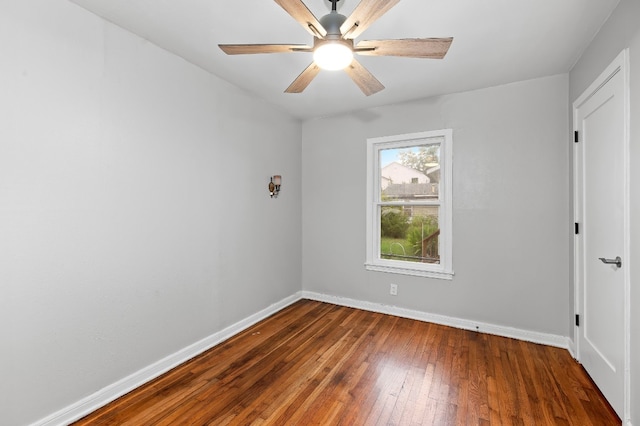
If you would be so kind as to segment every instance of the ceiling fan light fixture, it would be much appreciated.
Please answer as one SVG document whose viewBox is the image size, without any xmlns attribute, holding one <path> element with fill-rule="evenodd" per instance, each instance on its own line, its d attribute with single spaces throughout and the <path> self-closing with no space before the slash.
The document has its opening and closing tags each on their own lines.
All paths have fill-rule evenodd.
<svg viewBox="0 0 640 426">
<path fill-rule="evenodd" d="M 328 41 L 321 44 L 315 48 L 313 56 L 314 61 L 321 69 L 328 70 L 340 70 L 346 68 L 353 60 L 353 51 L 347 44 L 340 41 Z"/>
</svg>

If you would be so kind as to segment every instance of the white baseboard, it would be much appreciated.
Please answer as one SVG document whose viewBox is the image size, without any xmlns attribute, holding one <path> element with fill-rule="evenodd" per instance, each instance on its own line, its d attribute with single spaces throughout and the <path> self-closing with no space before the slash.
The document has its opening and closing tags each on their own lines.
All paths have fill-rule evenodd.
<svg viewBox="0 0 640 426">
<path fill-rule="evenodd" d="M 67 425 L 83 417 L 187 361 L 301 299 L 307 299 L 382 313 L 470 330 L 528 341 L 566 349 L 571 352 L 572 342 L 568 337 L 530 331 L 423 312 L 399 307 L 306 291 L 302 291 L 286 298 L 240 321 L 122 379 L 32 424 L 31 426 L 58 426 Z"/>
<path fill-rule="evenodd" d="M 568 337 L 519 329 L 503 326 L 429 313 L 394 306 L 362 301 L 343 297 L 329 295 L 306 291 L 302 291 L 302 298 L 340 305 L 350 307 L 428 322 L 469 330 L 527 341 L 565 349 L 569 350 L 570 339 Z"/>
<path fill-rule="evenodd" d="M 569 337 L 567 337 L 568 346 L 568 350 L 573 358 L 577 360 L 577 349 L 576 345 L 575 340 Z"/>
<path fill-rule="evenodd" d="M 30 426 L 58 426 L 67 425 L 83 417 L 170 370 L 233 336 L 301 299 L 300 293 L 298 292 L 234 324 L 152 364 L 98 391 L 93 394 L 34 423 Z"/>
</svg>

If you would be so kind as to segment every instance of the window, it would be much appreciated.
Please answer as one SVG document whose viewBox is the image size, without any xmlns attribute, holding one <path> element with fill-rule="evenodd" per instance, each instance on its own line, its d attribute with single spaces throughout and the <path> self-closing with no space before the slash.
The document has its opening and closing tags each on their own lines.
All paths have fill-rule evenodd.
<svg viewBox="0 0 640 426">
<path fill-rule="evenodd" d="M 368 139 L 367 144 L 367 257 L 365 266 L 369 270 L 439 278 L 451 279 L 453 274 L 452 267 L 452 129 Z"/>
</svg>

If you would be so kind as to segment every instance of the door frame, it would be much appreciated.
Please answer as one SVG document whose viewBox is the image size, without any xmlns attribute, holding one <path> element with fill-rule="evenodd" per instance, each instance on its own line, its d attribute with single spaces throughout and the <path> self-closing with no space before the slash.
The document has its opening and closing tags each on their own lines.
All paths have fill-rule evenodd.
<svg viewBox="0 0 640 426">
<path fill-rule="evenodd" d="M 624 305 L 624 379 L 623 424 L 630 424 L 631 383 L 630 378 L 630 338 L 631 334 L 630 313 L 630 212 L 630 147 L 630 101 L 629 78 L 629 50 L 625 48 L 573 104 L 573 131 L 579 131 L 578 117 L 577 110 L 615 75 L 620 72 L 623 77 L 624 104 L 623 123 L 624 128 L 623 145 L 624 154 L 623 224 L 624 230 L 623 253 L 623 273 L 624 287 L 623 291 Z M 583 223 L 582 209 L 583 197 L 583 154 L 582 143 L 573 143 L 573 195 L 574 221 L 579 224 Z M 581 297 L 584 286 L 583 275 L 583 255 L 584 251 L 582 233 L 577 233 L 574 237 L 574 313 L 580 316 Z M 576 359 L 580 362 L 580 329 L 574 324 L 575 350 Z"/>
</svg>

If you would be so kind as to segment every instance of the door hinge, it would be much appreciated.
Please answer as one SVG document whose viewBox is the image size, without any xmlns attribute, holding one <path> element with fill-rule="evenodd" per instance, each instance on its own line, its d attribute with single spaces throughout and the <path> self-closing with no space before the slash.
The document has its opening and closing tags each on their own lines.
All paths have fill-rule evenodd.
<svg viewBox="0 0 640 426">
<path fill-rule="evenodd" d="M 576 314 L 575 317 L 575 325 L 579 327 L 580 325 L 580 318 L 579 314 Z"/>
<path fill-rule="evenodd" d="M 577 223 L 574 223 L 574 230 L 576 235 L 580 234 L 579 233 L 579 223 L 575 222 Z"/>
<path fill-rule="evenodd" d="M 579 142 L 579 133 L 576 129 L 576 131 L 574 131 L 574 142 L 577 143 Z"/>
</svg>

